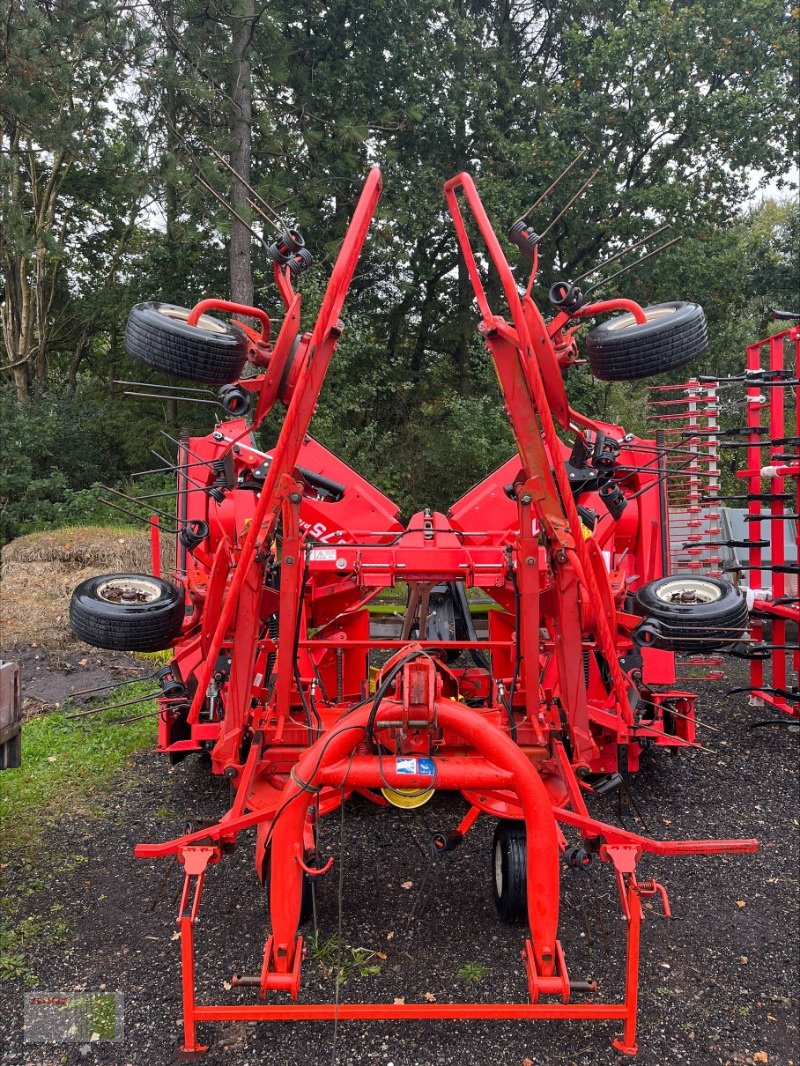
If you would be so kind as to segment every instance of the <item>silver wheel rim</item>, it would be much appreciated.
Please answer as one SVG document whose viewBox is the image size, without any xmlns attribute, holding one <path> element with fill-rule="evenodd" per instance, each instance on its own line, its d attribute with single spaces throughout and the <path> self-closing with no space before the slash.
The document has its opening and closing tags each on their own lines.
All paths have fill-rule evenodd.
<svg viewBox="0 0 800 1066">
<path fill-rule="evenodd" d="M 213 317 L 206 315 L 201 315 L 195 326 L 217 333 L 222 334 L 227 331 L 226 325 Z M 173 320 L 186 323 L 190 312 L 185 309 L 173 307 L 161 306 L 156 309 L 160 315 Z"/>
<path fill-rule="evenodd" d="M 494 864 L 494 874 L 496 891 L 498 898 L 502 898 L 503 888 L 502 852 L 500 844 L 495 845 Z"/>
<path fill-rule="evenodd" d="M 693 605 L 708 604 L 716 602 L 721 598 L 722 592 L 717 586 L 701 579 L 688 578 L 676 578 L 661 585 L 655 592 L 656 598 L 666 604 L 678 604 Z"/>
<path fill-rule="evenodd" d="M 162 590 L 156 583 L 143 577 L 133 577 L 129 578 L 115 578 L 109 579 L 99 585 L 96 593 L 97 597 L 105 602 L 120 605 L 147 605 L 157 601 L 162 595 Z"/>
<path fill-rule="evenodd" d="M 638 325 L 633 314 L 625 314 L 608 320 L 606 324 L 607 329 L 611 331 L 617 331 Z M 674 314 L 676 309 L 672 307 L 667 308 L 647 309 L 643 309 L 645 314 L 647 323 L 667 317 Z"/>
</svg>

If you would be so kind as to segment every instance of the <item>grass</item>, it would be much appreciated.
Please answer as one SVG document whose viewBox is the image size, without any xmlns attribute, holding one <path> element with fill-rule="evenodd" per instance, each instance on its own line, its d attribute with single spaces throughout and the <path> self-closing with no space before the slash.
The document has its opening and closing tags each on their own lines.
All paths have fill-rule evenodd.
<svg viewBox="0 0 800 1066">
<path fill-rule="evenodd" d="M 316 961 L 324 977 L 329 980 L 334 980 L 340 987 L 356 974 L 363 976 L 373 976 L 381 973 L 380 959 L 385 958 L 384 954 L 362 947 L 351 947 L 334 934 L 324 938 L 316 931 L 306 941 L 310 957 Z"/>
<path fill-rule="evenodd" d="M 65 921 L 56 916 L 60 908 L 53 904 L 48 915 L 31 914 L 20 920 L 3 921 L 0 925 L 0 981 L 15 979 L 21 979 L 30 984 L 34 984 L 38 981 L 26 957 L 26 949 L 37 943 L 44 943 L 51 947 L 62 943 L 67 939 L 68 929 Z"/>
<path fill-rule="evenodd" d="M 154 744 L 157 720 L 153 715 L 122 727 L 113 723 L 119 718 L 129 717 L 155 710 L 150 702 L 71 720 L 67 716 L 78 708 L 67 703 L 58 710 L 27 721 L 22 728 L 22 767 L 3 772 L 0 794 L 0 869 L 14 869 L 14 887 L 0 898 L 0 981 L 15 979 L 35 984 L 37 979 L 28 962 L 27 949 L 36 944 L 54 946 L 64 941 L 68 929 L 60 913 L 62 905 L 49 899 L 48 890 L 51 874 L 73 871 L 87 861 L 84 855 L 52 856 L 35 847 L 45 829 L 57 823 L 65 812 L 92 814 L 92 800 L 104 792 L 114 776 L 133 752 Z M 98 694 L 98 700 L 131 699 L 152 689 L 152 681 L 124 687 L 124 697 L 106 693 Z M 21 915 L 25 905 L 34 895 L 41 900 L 39 908 L 45 912 Z"/>
<path fill-rule="evenodd" d="M 457 974 L 458 978 L 468 983 L 478 983 L 489 974 L 490 968 L 482 963 L 476 962 L 467 962 L 458 969 Z"/>
<path fill-rule="evenodd" d="M 26 851 L 37 841 L 45 828 L 59 819 L 63 813 L 85 808 L 92 795 L 101 791 L 133 752 L 151 745 L 155 740 L 157 718 L 153 716 L 122 726 L 113 724 L 116 719 L 143 714 L 154 709 L 152 704 L 146 703 L 70 721 L 67 716 L 77 709 L 66 704 L 58 710 L 27 721 L 22 728 L 22 767 L 4 771 L 0 793 L 0 843 L 5 860 L 15 852 Z M 152 690 L 152 682 L 125 686 L 123 699 L 131 699 Z M 114 694 L 102 694 L 112 703 Z"/>
</svg>

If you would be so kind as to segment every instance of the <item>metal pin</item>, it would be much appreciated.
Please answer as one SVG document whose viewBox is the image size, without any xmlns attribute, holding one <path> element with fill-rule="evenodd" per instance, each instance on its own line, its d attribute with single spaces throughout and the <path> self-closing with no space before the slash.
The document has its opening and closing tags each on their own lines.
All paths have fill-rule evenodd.
<svg viewBox="0 0 800 1066">
<path fill-rule="evenodd" d="M 133 512 L 128 509 L 118 505 L 111 501 L 106 500 L 98 496 L 98 500 L 102 505 L 118 511 L 135 520 L 143 523 L 149 526 L 151 525 L 150 519 L 140 514 Z M 179 528 L 172 529 L 168 529 L 164 526 L 160 526 L 160 532 L 175 536 L 179 533 Z"/>
<path fill-rule="evenodd" d="M 69 694 L 70 699 L 80 696 L 83 696 L 124 686 L 146 680 L 151 680 L 155 678 L 157 672 L 154 672 L 149 675 L 113 682 L 74 692 Z"/>
</svg>

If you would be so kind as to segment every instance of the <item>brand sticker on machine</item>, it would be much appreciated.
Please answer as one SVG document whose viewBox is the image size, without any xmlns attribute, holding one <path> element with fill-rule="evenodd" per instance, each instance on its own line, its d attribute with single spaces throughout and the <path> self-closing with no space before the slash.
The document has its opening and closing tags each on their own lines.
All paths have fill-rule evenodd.
<svg viewBox="0 0 800 1066">
<path fill-rule="evenodd" d="M 395 769 L 398 774 L 409 774 L 428 775 L 433 776 L 435 772 L 434 764 L 432 759 L 425 757 L 398 757 L 395 761 Z"/>
<path fill-rule="evenodd" d="M 311 550 L 310 555 L 311 561 L 335 561 L 337 557 L 337 553 L 335 549 L 323 548 L 316 548 Z"/>
</svg>

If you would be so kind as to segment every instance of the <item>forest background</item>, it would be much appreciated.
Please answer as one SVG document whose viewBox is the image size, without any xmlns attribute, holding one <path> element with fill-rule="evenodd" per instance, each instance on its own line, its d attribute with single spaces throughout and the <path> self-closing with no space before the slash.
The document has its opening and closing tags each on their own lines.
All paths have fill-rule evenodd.
<svg viewBox="0 0 800 1066">
<path fill-rule="evenodd" d="M 267 254 L 205 188 L 200 176 L 257 228 L 243 189 L 215 159 L 217 151 L 283 216 L 300 227 L 315 259 L 300 284 L 308 317 L 314 312 L 367 169 L 380 164 L 386 187 L 345 310 L 346 325 L 313 426 L 315 435 L 396 500 L 406 514 L 426 504 L 442 508 L 512 452 L 510 438 L 442 192 L 442 182 L 460 170 L 470 170 L 501 236 L 583 147 L 587 155 L 530 221 L 540 230 L 597 166 L 595 182 L 543 242 L 537 298 L 544 311 L 551 281 L 574 276 L 665 222 L 682 241 L 603 291 L 650 303 L 671 299 L 698 300 L 710 321 L 711 349 L 699 373 L 742 371 L 744 346 L 777 329 L 772 309 L 797 306 L 800 289 L 800 222 L 796 193 L 798 12 L 778 0 L 620 0 L 535 3 L 524 0 L 333 0 L 329 3 L 235 0 L 3 0 L 0 4 L 0 318 L 0 541 L 44 527 L 120 520 L 98 500 L 100 484 L 155 492 L 169 487 L 168 475 L 132 479 L 134 472 L 160 466 L 150 448 L 165 454 L 182 427 L 205 433 L 213 419 L 210 406 L 126 398 L 121 380 L 158 380 L 123 350 L 124 325 L 132 304 L 152 298 L 189 306 L 211 294 L 280 311 Z M 644 433 L 647 385 L 603 385 L 581 367 L 570 373 L 568 387 L 575 406 Z M 741 408 L 732 402 L 722 416 L 736 424 Z"/>
</svg>

